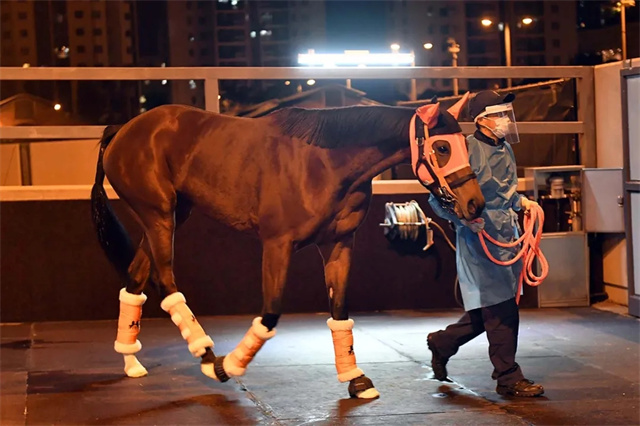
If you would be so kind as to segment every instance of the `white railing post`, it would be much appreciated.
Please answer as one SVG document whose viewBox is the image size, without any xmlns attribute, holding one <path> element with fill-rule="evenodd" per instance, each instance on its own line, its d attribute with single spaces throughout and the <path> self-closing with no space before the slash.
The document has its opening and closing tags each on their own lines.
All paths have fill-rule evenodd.
<svg viewBox="0 0 640 426">
<path fill-rule="evenodd" d="M 204 83 L 205 109 L 208 111 L 219 113 L 220 112 L 219 89 L 219 80 L 216 78 L 205 78 Z"/>
</svg>

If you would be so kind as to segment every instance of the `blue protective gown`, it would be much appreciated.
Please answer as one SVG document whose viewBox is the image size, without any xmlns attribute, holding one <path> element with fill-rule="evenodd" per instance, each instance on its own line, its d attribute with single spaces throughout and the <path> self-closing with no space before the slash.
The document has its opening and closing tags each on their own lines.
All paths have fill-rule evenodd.
<svg viewBox="0 0 640 426">
<path fill-rule="evenodd" d="M 474 135 L 467 136 L 470 166 L 476 174 L 485 200 L 485 208 L 481 216 L 485 222 L 485 231 L 495 239 L 502 242 L 512 242 L 521 235 L 515 211 L 521 209 L 521 195 L 517 193 L 517 175 L 515 159 L 512 148 L 507 142 L 494 146 L 479 141 Z M 522 259 L 510 266 L 501 266 L 494 263 L 487 257 L 480 243 L 478 235 L 462 223 L 459 219 L 442 208 L 432 194 L 429 198 L 429 203 L 437 215 L 456 224 L 456 261 L 462 298 L 466 311 L 494 305 L 515 297 L 520 273 L 522 269 Z M 495 259 L 504 261 L 513 258 L 517 252 L 518 247 L 508 249 L 498 247 L 487 241 L 487 246 Z"/>
</svg>

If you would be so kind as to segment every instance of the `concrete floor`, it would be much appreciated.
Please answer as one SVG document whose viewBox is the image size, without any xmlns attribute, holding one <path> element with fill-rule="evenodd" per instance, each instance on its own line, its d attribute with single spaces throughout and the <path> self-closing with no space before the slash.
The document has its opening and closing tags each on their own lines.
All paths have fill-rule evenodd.
<svg viewBox="0 0 640 426">
<path fill-rule="evenodd" d="M 527 377 L 545 385 L 546 396 L 533 399 L 505 399 L 495 393 L 488 359 L 486 337 L 482 336 L 464 346 L 448 366 L 454 382 L 446 384 L 430 379 L 429 354 L 425 344 L 426 334 L 456 320 L 460 312 L 426 312 L 408 311 L 351 315 L 356 320 L 355 347 L 359 366 L 369 375 L 382 395 L 379 400 L 361 401 L 348 398 L 347 385 L 336 381 L 330 333 L 326 325 L 327 314 L 283 316 L 276 335 L 257 356 L 244 377 L 220 385 L 200 374 L 198 361 L 192 358 L 170 319 L 143 319 L 141 338 L 144 347 L 139 357 L 149 371 L 149 376 L 138 379 L 124 378 L 120 356 L 112 351 L 117 322 L 109 321 L 1 325 L 1 378 L 0 421 L 1 425 L 71 424 L 164 425 L 250 425 L 255 424 L 290 425 L 314 424 L 375 425 L 493 424 L 510 425 L 640 425 L 640 388 L 639 321 L 635 318 L 590 308 L 522 310 L 518 359 Z M 248 316 L 198 318 L 216 343 L 215 353 L 229 353 L 251 325 Z"/>
</svg>

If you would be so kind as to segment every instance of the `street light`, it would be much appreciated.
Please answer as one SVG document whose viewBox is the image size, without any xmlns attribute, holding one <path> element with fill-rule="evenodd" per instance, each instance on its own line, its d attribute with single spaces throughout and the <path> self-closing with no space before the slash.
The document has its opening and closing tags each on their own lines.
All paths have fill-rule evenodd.
<svg viewBox="0 0 640 426">
<path fill-rule="evenodd" d="M 618 4 L 620 5 L 621 19 L 621 26 L 622 48 L 622 60 L 626 60 L 627 58 L 626 32 L 626 13 L 625 11 L 626 7 L 635 7 L 635 0 L 620 0 Z"/>
<path fill-rule="evenodd" d="M 504 25 L 504 32 L 505 54 L 505 61 L 507 67 L 511 67 L 511 42 L 510 29 L 509 24 L 507 20 L 505 20 Z M 481 21 L 481 24 L 486 27 L 492 26 L 493 21 L 487 18 L 483 18 Z M 512 83 L 512 79 L 508 77 L 507 82 L 507 87 L 511 87 Z"/>
<path fill-rule="evenodd" d="M 529 24 L 533 23 L 533 19 L 530 17 L 524 17 L 521 22 L 525 25 L 531 25 Z"/>
<path fill-rule="evenodd" d="M 410 94 L 409 96 L 411 101 L 417 101 L 417 88 L 416 79 L 412 78 L 410 82 Z M 400 44 L 396 43 L 391 43 L 390 47 L 394 55 L 399 55 Z M 411 50 L 410 56 L 412 60 L 411 63 L 411 67 L 415 67 L 415 53 Z"/>
<path fill-rule="evenodd" d="M 457 67 L 458 54 L 460 51 L 460 46 L 454 38 L 449 37 L 447 40 L 448 46 L 448 52 L 452 54 L 452 66 Z M 458 79 L 454 77 L 453 82 L 453 91 L 454 96 L 458 96 Z"/>
<path fill-rule="evenodd" d="M 429 42 L 428 42 L 424 44 L 423 45 L 424 49 L 429 50 L 433 48 L 433 44 Z"/>
</svg>

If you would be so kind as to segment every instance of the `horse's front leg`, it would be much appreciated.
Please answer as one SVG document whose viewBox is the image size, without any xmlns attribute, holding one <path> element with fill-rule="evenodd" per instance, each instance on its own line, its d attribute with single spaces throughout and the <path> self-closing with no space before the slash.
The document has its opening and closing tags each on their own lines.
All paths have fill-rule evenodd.
<svg viewBox="0 0 640 426">
<path fill-rule="evenodd" d="M 281 314 L 281 302 L 292 251 L 292 243 L 290 239 L 282 238 L 280 239 L 268 240 L 263 242 L 262 274 L 263 298 L 263 306 L 262 317 L 255 317 L 251 326 L 241 341 L 232 352 L 223 357 L 215 357 L 209 372 L 204 373 L 221 381 L 225 381 L 234 376 L 243 376 L 248 365 L 267 340 L 273 337 L 276 332 L 275 327 Z"/>
<path fill-rule="evenodd" d="M 348 390 L 351 397 L 370 399 L 379 397 L 379 393 L 375 388 L 371 380 L 365 376 L 363 371 L 357 367 L 353 343 L 353 330 L 354 321 L 348 317 L 348 311 L 346 305 L 346 297 L 347 281 L 350 268 L 354 237 L 352 233 L 350 236 L 336 243 L 324 245 L 320 247 L 325 265 L 325 279 L 330 303 L 331 317 L 327 322 L 332 334 L 335 356 L 335 362 L 339 382 L 350 382 Z"/>
</svg>

